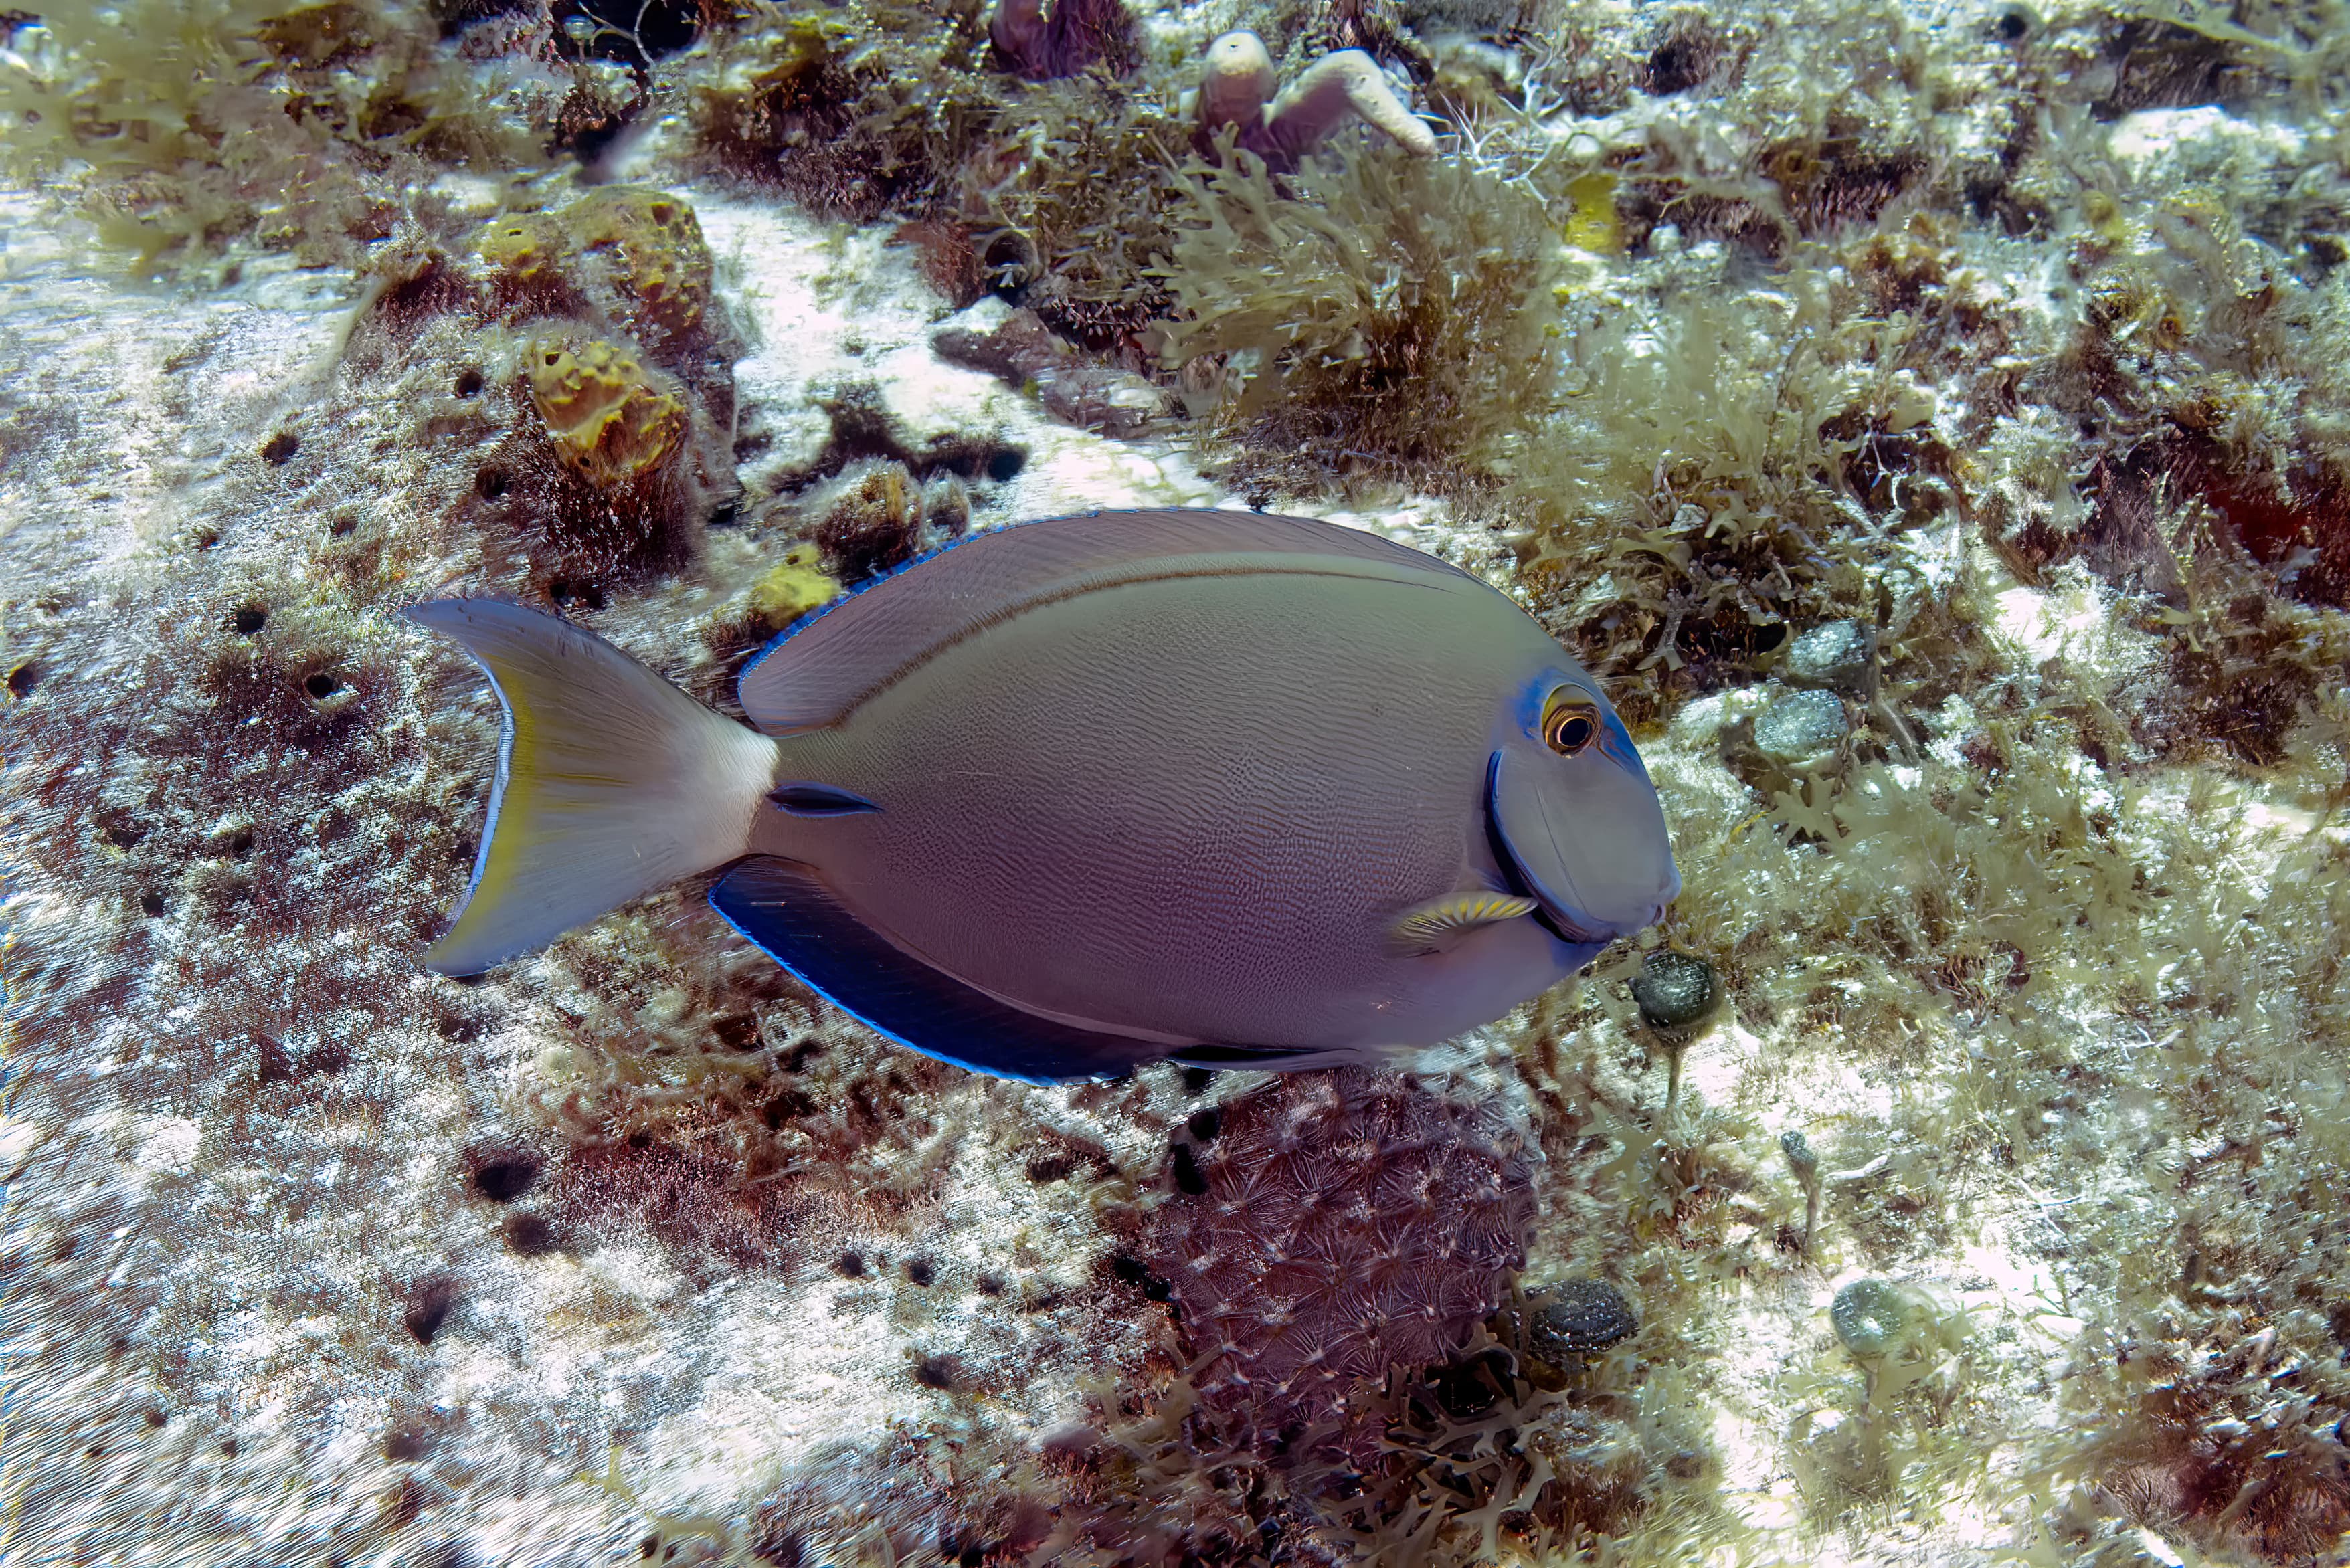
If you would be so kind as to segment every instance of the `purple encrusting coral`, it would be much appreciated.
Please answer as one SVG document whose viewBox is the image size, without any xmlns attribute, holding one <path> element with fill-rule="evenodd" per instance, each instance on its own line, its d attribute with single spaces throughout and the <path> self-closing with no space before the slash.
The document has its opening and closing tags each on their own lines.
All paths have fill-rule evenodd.
<svg viewBox="0 0 2350 1568">
<path fill-rule="evenodd" d="M 1193 1376 L 1204 1404 L 1235 1419 L 1242 1439 L 1262 1447 L 1293 1441 L 1319 1424 L 1345 1418 L 1356 1380 L 1381 1381 L 1393 1365 L 1413 1370 L 1448 1360 L 1492 1309 L 1524 1255 L 1524 1236 L 1534 1213 L 1531 1146 L 1492 1101 L 1469 1097 L 1434 1079 L 1355 1068 L 1274 1081 L 1220 1107 L 1203 1149 L 1179 1145 L 1175 1173 L 1179 1194 L 1155 1217 L 1156 1265 L 1170 1282 L 1189 1348 L 1203 1359 Z"/>
</svg>

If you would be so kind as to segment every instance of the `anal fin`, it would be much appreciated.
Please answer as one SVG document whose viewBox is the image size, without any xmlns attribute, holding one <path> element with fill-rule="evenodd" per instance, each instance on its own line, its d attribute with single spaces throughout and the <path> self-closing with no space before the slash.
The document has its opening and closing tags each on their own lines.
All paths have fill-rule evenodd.
<svg viewBox="0 0 2350 1568">
<path fill-rule="evenodd" d="M 1113 1076 L 1180 1049 L 1136 1037 L 1087 1029 L 1024 1012 L 910 955 L 858 918 L 812 866 L 758 855 L 740 862 L 711 889 L 710 902 L 734 928 L 811 988 L 879 1032 L 916 1051 L 972 1070 L 1038 1084 Z"/>
</svg>

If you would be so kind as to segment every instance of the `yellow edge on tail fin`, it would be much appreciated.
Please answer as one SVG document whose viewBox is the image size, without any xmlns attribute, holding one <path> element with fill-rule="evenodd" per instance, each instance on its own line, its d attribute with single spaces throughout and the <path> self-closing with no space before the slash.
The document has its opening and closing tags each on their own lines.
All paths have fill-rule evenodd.
<svg viewBox="0 0 2350 1568">
<path fill-rule="evenodd" d="M 551 616 L 495 601 L 442 600 L 412 607 L 408 616 L 458 640 L 488 675 L 504 713 L 497 774 L 473 877 L 452 925 L 425 955 L 427 967 L 444 973 L 476 973 L 685 876 L 725 863 L 745 852 L 752 821 L 775 773 L 775 742 L 707 709 L 610 644 Z"/>
</svg>

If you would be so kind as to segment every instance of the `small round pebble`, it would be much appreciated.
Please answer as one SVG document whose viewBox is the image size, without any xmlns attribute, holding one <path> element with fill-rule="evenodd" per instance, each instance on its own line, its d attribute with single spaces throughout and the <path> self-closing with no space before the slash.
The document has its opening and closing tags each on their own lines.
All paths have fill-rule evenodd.
<svg viewBox="0 0 2350 1568">
<path fill-rule="evenodd" d="M 1660 950 L 1648 954 L 1630 985 L 1643 1024 L 1669 1038 L 1684 1038 L 1714 1013 L 1721 998 L 1721 980 L 1713 965 L 1702 957 L 1669 950 Z"/>
<path fill-rule="evenodd" d="M 1790 644 L 1780 673 L 1793 686 L 1828 689 L 1856 696 L 1868 695 L 1876 675 L 1874 637 L 1857 621 L 1846 619 L 1823 623 L 1804 632 Z"/>
<path fill-rule="evenodd" d="M 1549 1290 L 1552 1299 L 1534 1312 L 1527 1329 L 1526 1349 L 1534 1357 L 1554 1366 L 1562 1366 L 1576 1357 L 1605 1349 L 1631 1335 L 1638 1328 L 1638 1318 L 1619 1289 L 1604 1280 L 1570 1278 Z"/>
<path fill-rule="evenodd" d="M 1835 1296 L 1830 1309 L 1831 1324 L 1847 1350 L 1856 1356 L 1876 1356 L 1887 1354 L 1899 1343 L 1908 1326 L 1911 1305 L 1901 1288 L 1884 1279 L 1863 1278 L 1845 1286 Z"/>
<path fill-rule="evenodd" d="M 1773 760 L 1786 765 L 1800 765 L 1822 759 L 1843 741 L 1850 729 L 1843 700 L 1830 690 L 1789 690 L 1775 696 L 1754 721 L 1753 736 L 1757 748 Z"/>
</svg>

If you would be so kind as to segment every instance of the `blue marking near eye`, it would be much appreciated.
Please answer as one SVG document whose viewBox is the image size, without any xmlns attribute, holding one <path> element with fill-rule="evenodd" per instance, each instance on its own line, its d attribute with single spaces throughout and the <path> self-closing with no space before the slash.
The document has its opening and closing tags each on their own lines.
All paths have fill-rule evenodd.
<svg viewBox="0 0 2350 1568">
<path fill-rule="evenodd" d="M 1602 705 L 1603 732 L 1600 741 L 1601 753 L 1646 784 L 1653 784 L 1626 728 L 1611 708 Z"/>
</svg>

